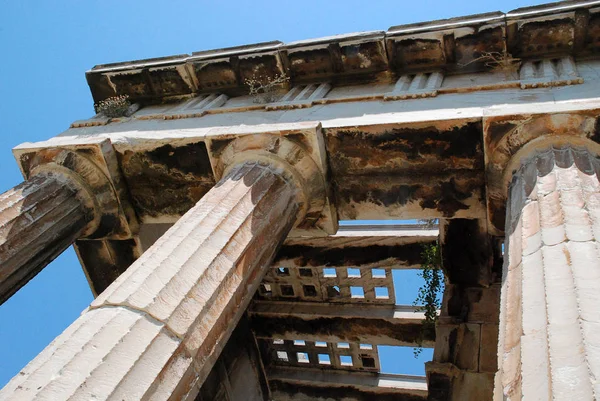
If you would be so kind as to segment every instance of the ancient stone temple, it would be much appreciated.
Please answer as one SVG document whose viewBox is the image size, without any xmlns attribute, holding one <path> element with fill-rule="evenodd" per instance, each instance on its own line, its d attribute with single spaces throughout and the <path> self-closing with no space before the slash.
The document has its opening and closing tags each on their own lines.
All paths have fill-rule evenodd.
<svg viewBox="0 0 600 401">
<path fill-rule="evenodd" d="M 394 27 L 388 29 L 290 43 L 272 42 L 160 58 L 95 66 L 85 74 L 99 113 L 45 142 L 21 144 L 13 151 L 26 181 L 0 196 L 0 302 L 4 301 L 73 243 L 96 298 L 81 316 L 0 391 L 0 400 L 348 400 L 600 400 L 600 119 L 600 1 L 578 1 Z M 397 305 L 392 271 L 419 268 L 423 263 L 423 247 L 439 241 L 445 288 L 435 330 L 423 330 L 424 312 L 418 307 Z M 415 346 L 434 347 L 433 360 L 426 363 L 426 377 L 381 373 L 379 346 Z M 339 225 L 344 220 L 407 220 L 438 219 L 439 225 Z"/>
</svg>

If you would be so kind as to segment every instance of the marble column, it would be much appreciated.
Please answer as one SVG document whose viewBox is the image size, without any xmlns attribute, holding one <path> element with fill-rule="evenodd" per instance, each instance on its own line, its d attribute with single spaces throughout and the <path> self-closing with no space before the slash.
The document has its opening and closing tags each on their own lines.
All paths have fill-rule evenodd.
<svg viewBox="0 0 600 401">
<path fill-rule="evenodd" d="M 92 304 L 90 308 L 36 358 L 0 392 L 0 400 L 193 400 L 249 302 L 278 248 L 297 220 L 300 208 L 301 190 L 285 170 L 256 162 L 242 162 L 231 169 L 221 181 L 210 191 L 105 291 Z"/>
<path fill-rule="evenodd" d="M 14 188 L 0 195 L 0 305 L 4 302 L 84 233 L 93 224 L 94 216 L 93 197 L 75 177 L 73 174 L 65 169 L 57 168 L 53 170 L 40 172 Z"/>
<path fill-rule="evenodd" d="M 499 370 L 496 376 L 494 400 L 594 400 L 600 397 L 600 255 L 597 242 L 600 238 L 600 186 L 597 174 L 599 161 L 585 150 L 564 147 L 551 149 L 531 156 L 514 175 L 510 188 L 505 229 L 506 233 L 501 303 L 498 363 Z"/>
</svg>

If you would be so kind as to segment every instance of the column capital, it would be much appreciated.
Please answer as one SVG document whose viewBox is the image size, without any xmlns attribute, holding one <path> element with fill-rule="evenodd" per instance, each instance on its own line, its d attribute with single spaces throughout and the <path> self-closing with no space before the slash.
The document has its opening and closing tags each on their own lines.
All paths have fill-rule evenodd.
<svg viewBox="0 0 600 401">
<path fill-rule="evenodd" d="M 94 212 L 94 216 L 82 234 L 82 238 L 93 239 L 105 238 L 114 239 L 129 239 L 138 229 L 138 225 L 134 210 L 129 202 L 126 187 L 122 181 L 116 156 L 109 140 L 102 140 L 82 145 L 70 145 L 63 147 L 51 147 L 47 148 L 31 147 L 26 144 L 18 146 L 13 152 L 20 166 L 23 175 L 27 179 L 46 172 L 52 172 L 56 175 L 61 175 L 81 189 L 80 193 L 83 201 L 89 203 Z"/>
<path fill-rule="evenodd" d="M 295 185 L 300 209 L 294 228 L 289 236 L 310 235 L 314 236 L 333 234 L 337 231 L 337 214 L 334 204 L 331 200 L 331 191 L 327 178 L 327 166 L 325 149 L 320 123 L 286 125 L 286 130 L 268 130 L 251 128 L 246 132 L 240 132 L 233 135 L 216 135 L 207 139 L 207 147 L 215 177 L 218 181 L 233 168 L 245 162 L 252 161 L 271 166 L 280 171 L 284 177 Z"/>
<path fill-rule="evenodd" d="M 562 113 L 533 115 L 514 115 L 485 117 L 483 126 L 487 195 L 487 205 L 490 233 L 496 235 L 503 235 L 505 220 L 506 202 L 508 195 L 508 188 L 514 172 L 520 168 L 521 163 L 531 155 L 541 150 L 556 146 L 561 147 L 567 145 L 584 148 L 593 153 L 600 154 L 600 138 L 598 134 L 597 117 L 587 111 L 574 111 Z"/>
</svg>

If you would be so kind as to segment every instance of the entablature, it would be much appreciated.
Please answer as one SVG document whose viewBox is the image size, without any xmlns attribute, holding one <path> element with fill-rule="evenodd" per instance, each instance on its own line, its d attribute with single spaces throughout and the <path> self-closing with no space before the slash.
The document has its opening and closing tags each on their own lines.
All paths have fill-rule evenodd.
<svg viewBox="0 0 600 401">
<path fill-rule="evenodd" d="M 498 12 L 392 27 L 385 31 L 362 32 L 294 42 L 285 44 L 277 41 L 144 60 L 98 65 L 87 72 L 87 78 L 95 102 L 117 95 L 128 95 L 133 102 L 156 104 L 211 93 L 232 97 L 248 94 L 246 80 L 258 77 L 272 78 L 286 74 L 290 80 L 280 88 L 284 92 L 298 85 L 328 83 L 334 86 L 344 86 L 365 83 L 394 83 L 406 75 L 439 72 L 449 75 L 459 75 L 477 72 L 493 72 L 501 69 L 518 71 L 518 64 L 542 59 L 571 57 L 576 60 L 594 57 L 600 46 L 600 1 L 573 1 L 519 9 L 506 13 Z"/>
<path fill-rule="evenodd" d="M 21 145 L 14 150 L 17 159 L 34 149 L 59 147 L 72 149 L 95 141 L 109 140 L 113 147 L 135 211 L 141 223 L 173 223 L 215 185 L 219 167 L 219 148 L 212 145 L 243 137 L 267 135 L 301 139 L 314 160 L 320 165 L 330 191 L 329 228 L 338 220 L 448 218 L 485 218 L 495 213 L 496 208 L 490 200 L 488 190 L 501 182 L 490 183 L 486 168 L 493 160 L 494 143 L 504 136 L 518 134 L 520 124 L 533 124 L 539 128 L 536 135 L 550 135 L 557 131 L 574 130 L 593 141 L 599 104 L 597 80 L 590 79 L 580 86 L 532 88 L 527 96 L 518 89 L 504 89 L 486 92 L 476 96 L 471 93 L 458 93 L 403 102 L 368 101 L 320 105 L 316 107 L 266 112 L 252 111 L 224 114 L 207 114 L 200 118 L 187 118 L 170 120 L 129 117 L 108 125 L 74 128 L 48 141 Z M 588 62 L 582 72 L 587 77 L 597 72 L 596 62 Z M 492 224 L 496 234 L 501 235 L 501 225 Z M 580 127 L 571 123 L 583 119 L 588 122 Z M 507 167 L 499 165 L 493 168 L 503 170 Z M 137 112 L 150 111 L 152 106 Z"/>
</svg>

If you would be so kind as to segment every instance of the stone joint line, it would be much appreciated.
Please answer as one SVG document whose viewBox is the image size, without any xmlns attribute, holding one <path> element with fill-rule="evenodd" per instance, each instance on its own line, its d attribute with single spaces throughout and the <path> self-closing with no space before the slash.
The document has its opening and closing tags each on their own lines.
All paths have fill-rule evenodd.
<svg viewBox="0 0 600 401">
<path fill-rule="evenodd" d="M 183 337 L 179 335 L 169 327 L 168 323 L 153 315 L 149 312 L 142 309 L 128 304 L 109 303 L 108 301 L 100 305 L 91 305 L 87 308 L 90 310 L 95 310 L 115 308 L 121 308 L 135 313 L 141 316 L 148 321 L 153 323 L 157 323 L 166 330 L 168 331 L 171 336 L 180 340 L 183 340 Z"/>
</svg>

